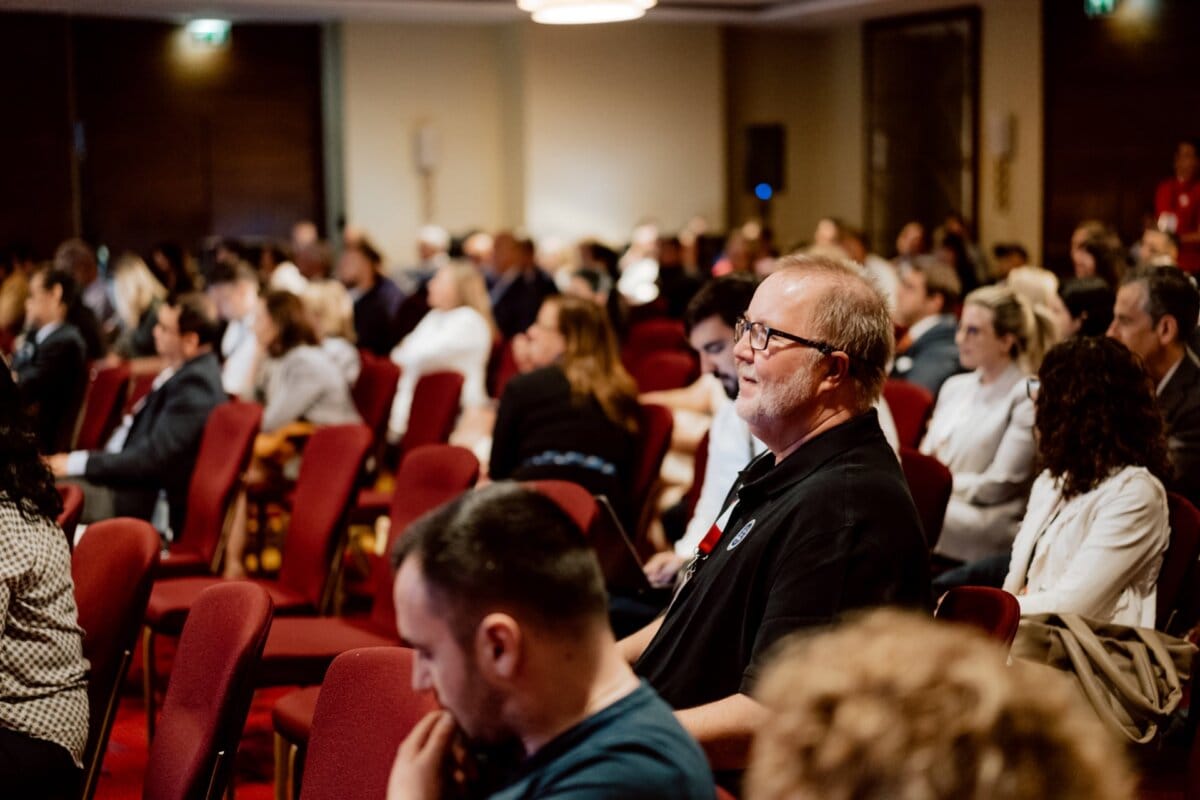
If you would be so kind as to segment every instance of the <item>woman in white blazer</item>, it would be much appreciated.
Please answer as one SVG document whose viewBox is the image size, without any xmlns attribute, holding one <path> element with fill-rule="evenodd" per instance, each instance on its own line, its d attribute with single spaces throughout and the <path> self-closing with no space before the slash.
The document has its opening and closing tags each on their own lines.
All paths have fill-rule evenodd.
<svg viewBox="0 0 1200 800">
<path fill-rule="evenodd" d="M 956 336 L 961 364 L 973 371 L 948 378 L 941 388 L 929 429 L 919 449 L 947 465 L 953 476 L 953 490 L 936 552 L 953 560 L 970 561 L 1008 551 L 1024 513 L 1030 485 L 1034 477 L 1033 405 L 1026 392 L 1025 377 L 1036 370 L 1055 333 L 1050 314 L 1037 310 L 1008 287 L 985 287 L 968 294 Z"/>
<path fill-rule="evenodd" d="M 1004 588 L 1017 595 L 1023 614 L 1073 612 L 1103 621 L 1146 627 L 1155 626 L 1156 583 L 1169 538 L 1168 507 L 1162 480 L 1170 474 L 1167 446 L 1151 383 L 1134 356 L 1121 344 L 1108 338 L 1079 337 L 1066 341 L 1049 352 L 1039 372 L 1036 411 L 1039 458 L 1045 468 L 1034 483 L 1027 513 L 1014 543 Z"/>
<path fill-rule="evenodd" d="M 429 311 L 420 322 L 392 351 L 391 358 L 402 370 L 390 416 L 388 439 L 397 443 L 406 431 L 415 387 L 422 374 L 440 371 L 454 371 L 463 375 L 462 405 L 465 409 L 487 404 L 486 371 L 496 333 L 485 284 L 477 268 L 469 262 L 453 262 L 438 269 L 428 285 Z"/>
</svg>

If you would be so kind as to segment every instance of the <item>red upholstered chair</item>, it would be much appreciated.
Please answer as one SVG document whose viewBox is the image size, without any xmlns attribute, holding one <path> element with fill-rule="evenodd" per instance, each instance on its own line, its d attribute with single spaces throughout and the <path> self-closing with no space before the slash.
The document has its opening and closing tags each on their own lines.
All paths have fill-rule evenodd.
<svg viewBox="0 0 1200 800">
<path fill-rule="evenodd" d="M 622 348 L 622 360 L 628 369 L 636 365 L 637 361 L 651 352 L 661 350 L 682 350 L 686 351 L 690 349 L 683 323 L 676 320 L 659 318 L 646 320 L 633 325 L 629 330 Z"/>
<path fill-rule="evenodd" d="M 716 800 L 737 800 L 736 796 L 735 796 L 727 790 L 717 785 L 716 790 Z"/>
<path fill-rule="evenodd" d="M 227 402 L 214 409 L 207 421 L 189 487 L 186 521 L 160 563 L 156 575 L 161 578 L 203 574 L 215 571 L 220 562 L 227 511 L 250 459 L 253 441 L 261 425 L 262 407 L 256 404 L 240 402 Z"/>
<path fill-rule="evenodd" d="M 90 666 L 88 677 L 89 731 L 83 759 L 84 777 L 83 800 L 89 800 L 94 794 L 122 684 L 131 660 L 160 552 L 160 537 L 148 522 L 129 518 L 116 518 L 95 523 L 89 526 L 72 556 L 72 574 L 79 624 L 83 631 L 83 654 Z"/>
<path fill-rule="evenodd" d="M 356 649 L 341 655 L 330 666 L 316 704 L 300 800 L 331 800 L 343 798 L 375 798 L 384 796 L 396 750 L 417 722 L 439 706 L 431 694 L 414 692 L 412 688 L 412 651 L 404 647 Z"/>
<path fill-rule="evenodd" d="M 428 444 L 445 444 L 449 440 L 459 413 L 464 376 L 456 372 L 436 372 L 423 375 L 416 383 L 407 429 L 400 445 L 401 453 L 406 453 L 417 447 Z M 354 514 L 355 521 L 373 521 L 377 516 L 387 513 L 392 497 L 391 493 L 365 489 L 359 493 Z"/>
<path fill-rule="evenodd" d="M 1185 587 L 1195 586 L 1198 575 L 1197 559 L 1200 554 L 1200 511 L 1184 497 L 1169 491 L 1168 500 L 1170 527 L 1170 542 L 1162 563 L 1157 582 L 1157 592 L 1156 627 L 1160 630 L 1184 633 L 1196 623 L 1196 611 L 1190 595 L 1195 593 L 1185 591 Z"/>
<path fill-rule="evenodd" d="M 370 429 L 378 442 L 382 442 L 386 433 L 387 422 L 394 399 L 401 371 L 399 366 L 388 358 L 377 356 L 369 351 L 359 350 L 361 365 L 360 374 L 353 387 L 352 394 L 355 405 L 366 426 Z"/>
<path fill-rule="evenodd" d="M 135 376 L 131 379 L 128 394 L 125 400 L 124 409 L 124 413 L 130 413 L 140 400 L 147 396 L 151 390 L 155 376 L 152 372 Z"/>
<path fill-rule="evenodd" d="M 980 629 L 990 637 L 1007 646 L 1011 646 L 1020 620 L 1020 607 L 1016 598 L 1004 590 L 988 587 L 967 586 L 950 589 L 941 599 L 934 615 L 937 619 L 971 625 Z"/>
<path fill-rule="evenodd" d="M 643 404 L 640 408 L 640 449 L 631 484 L 632 509 L 638 516 L 635 530 L 629 531 L 644 558 L 653 553 L 653 548 L 646 540 L 644 535 L 654 514 L 659 486 L 659 479 L 663 461 L 670 446 L 673 424 L 673 414 L 665 407 L 652 404 Z"/>
<path fill-rule="evenodd" d="M 680 350 L 662 350 L 649 352 L 636 360 L 631 371 L 640 393 L 676 389 L 688 386 L 699 377 L 699 364 L 694 352 Z"/>
<path fill-rule="evenodd" d="M 330 605 L 336 570 L 340 563 L 342 532 L 359 473 L 371 443 L 371 433 L 365 426 L 356 424 L 318 428 L 309 439 L 303 454 L 291 518 L 283 548 L 282 567 L 277 578 L 252 581 L 268 592 L 278 614 L 314 614 L 322 612 Z M 219 576 L 201 576 L 159 581 L 152 591 L 146 614 L 143 647 L 145 661 L 144 688 L 149 731 L 154 731 L 154 638 L 156 634 L 175 635 L 180 631 L 195 601 L 206 588 L 227 581 Z"/>
<path fill-rule="evenodd" d="M 128 364 L 123 363 L 112 366 L 93 368 L 79 426 L 74 441 L 74 449 L 91 450 L 101 448 L 119 422 L 129 386 L 131 372 Z"/>
<path fill-rule="evenodd" d="M 545 495 L 557 503 L 586 535 L 591 530 L 599 511 L 596 500 L 588 490 L 579 485 L 569 481 L 555 480 L 528 481 L 527 485 Z"/>
<path fill-rule="evenodd" d="M 494 398 L 499 398 L 502 394 L 507 382 L 517 375 L 519 371 L 512 348 L 512 339 L 505 339 L 496 343 L 489 359 L 487 381 L 489 395 Z"/>
<path fill-rule="evenodd" d="M 923 387 L 913 383 L 896 379 L 889 379 L 885 382 L 883 393 L 896 425 L 901 446 L 917 449 L 924 434 L 926 426 L 934 406 L 934 396 Z"/>
<path fill-rule="evenodd" d="M 199 595 L 185 624 L 175 659 L 176 666 L 166 695 L 158 733 L 151 742 L 142 796 L 156 800 L 189 800 L 220 797 L 229 781 L 238 742 L 247 716 L 253 690 L 251 677 L 260 656 L 273 613 L 270 596 L 263 587 L 249 582 L 230 582 L 210 587 Z"/>
<path fill-rule="evenodd" d="M 275 620 L 268 638 L 257 680 L 259 686 L 319 683 L 332 661 L 341 653 L 354 648 L 399 645 L 392 595 L 392 575 L 388 560 L 374 559 L 371 575 L 373 596 L 370 616 L 366 618 L 320 617 L 316 618 L 284 617 Z M 416 518 L 470 489 L 478 479 L 479 463 L 468 449 L 449 445 L 425 445 L 410 452 L 401 465 L 396 477 L 396 492 L 391 506 L 389 536 L 385 552 L 389 554 L 393 544 Z M 293 698 L 276 715 L 276 776 L 279 781 L 291 772 L 283 767 L 307 741 L 315 694 Z"/>
<path fill-rule="evenodd" d="M 74 484 L 60 484 L 57 488 L 62 499 L 63 508 L 55 521 L 63 531 L 69 547 L 73 549 L 75 533 L 83 509 L 84 497 L 82 489 Z"/>
<path fill-rule="evenodd" d="M 947 507 L 952 491 L 952 473 L 935 458 L 903 446 L 900 450 L 901 465 L 923 527 L 930 550 L 935 547 L 943 527 Z"/>
</svg>

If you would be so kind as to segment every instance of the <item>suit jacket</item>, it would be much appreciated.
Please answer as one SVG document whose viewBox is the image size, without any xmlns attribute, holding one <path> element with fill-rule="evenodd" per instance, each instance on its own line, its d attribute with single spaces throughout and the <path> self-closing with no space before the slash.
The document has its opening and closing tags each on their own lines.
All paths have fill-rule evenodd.
<svg viewBox="0 0 1200 800">
<path fill-rule="evenodd" d="M 78 328 L 65 321 L 40 343 L 33 332 L 28 333 L 25 342 L 14 357 L 13 368 L 17 375 L 19 391 L 24 406 L 35 408 L 35 428 L 40 449 L 48 454 L 69 449 L 87 386 L 86 345 Z"/>
<path fill-rule="evenodd" d="M 958 358 L 958 350 L 955 341 L 956 323 L 947 320 L 940 321 L 915 340 L 906 352 L 897 357 L 892 373 L 893 377 L 915 383 L 927 389 L 936 397 L 943 382 L 950 376 L 962 371 Z"/>
<path fill-rule="evenodd" d="M 405 298 L 398 286 L 388 278 L 380 275 L 375 285 L 355 302 L 353 311 L 356 335 L 358 346 L 380 356 L 387 356 L 399 340 L 396 329 L 396 318 L 400 307 Z"/>
<path fill-rule="evenodd" d="M 117 453 L 93 452 L 89 454 L 85 476 L 91 482 L 116 489 L 115 505 L 118 515 L 148 516 L 160 488 L 167 490 L 173 529 L 180 532 L 185 517 L 187 492 L 204 428 L 212 410 L 227 399 L 222 387 L 220 367 L 216 355 L 210 352 L 188 361 L 158 389 L 150 393 L 136 415 L 122 449 Z"/>
<path fill-rule="evenodd" d="M 1174 480 L 1170 483 L 1169 488 L 1183 495 L 1200 508 L 1200 359 L 1193 351 L 1188 350 L 1178 368 L 1158 397 L 1159 408 L 1164 418 L 1170 454 L 1175 472 Z"/>
<path fill-rule="evenodd" d="M 510 338 L 526 330 L 535 321 L 542 302 L 549 295 L 557 294 L 557 289 L 552 279 L 540 269 L 535 268 L 514 279 L 494 301 L 492 310 L 497 327 L 505 338 Z"/>
</svg>

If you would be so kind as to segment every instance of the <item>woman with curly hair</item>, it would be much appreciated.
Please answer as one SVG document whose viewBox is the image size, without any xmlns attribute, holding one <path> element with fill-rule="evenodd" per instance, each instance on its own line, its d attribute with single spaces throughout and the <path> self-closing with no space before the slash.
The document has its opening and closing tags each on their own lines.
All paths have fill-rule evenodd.
<svg viewBox="0 0 1200 800">
<path fill-rule="evenodd" d="M 71 574 L 71 561 L 65 537 L 55 521 L 62 505 L 48 468 L 39 457 L 31 425 L 22 412 L 18 392 L 7 369 L 0 369 L 0 476 L 0 788 L 0 794 L 7 798 L 40 798 L 73 797 L 77 792 L 88 725 L 86 670 Z"/>
<path fill-rule="evenodd" d="M 1043 469 L 1032 488 L 1027 512 L 1014 543 L 1004 588 L 1018 596 L 1023 614 L 1072 612 L 1103 621 L 1153 628 L 1155 624 L 1156 582 L 1169 539 L 1168 508 L 1163 482 L 1171 473 L 1162 419 L 1156 407 L 1153 387 L 1135 356 L 1113 338 L 1083 337 L 1068 340 L 1049 351 L 1041 365 L 1035 403 L 1039 464 Z"/>
</svg>

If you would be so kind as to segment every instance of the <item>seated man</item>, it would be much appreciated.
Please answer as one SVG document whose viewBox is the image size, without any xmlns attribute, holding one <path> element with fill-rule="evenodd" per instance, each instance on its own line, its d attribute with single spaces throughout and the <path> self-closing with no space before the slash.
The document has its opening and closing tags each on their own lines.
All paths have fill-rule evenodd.
<svg viewBox="0 0 1200 800">
<path fill-rule="evenodd" d="M 1200 296 L 1189 277 L 1174 266 L 1147 266 L 1126 275 L 1118 291 L 1114 308 L 1114 319 L 1107 333 L 1140 357 L 1146 370 L 1156 387 L 1159 409 L 1163 416 L 1175 479 L 1166 487 L 1181 494 L 1200 508 L 1200 357 L 1187 346 L 1196 331 Z"/>
<path fill-rule="evenodd" d="M 750 739 L 763 714 L 750 694 L 764 658 L 779 639 L 794 630 L 832 624 L 850 610 L 884 604 L 928 607 L 930 600 L 928 554 L 919 519 L 899 464 L 881 430 L 873 403 L 879 397 L 892 347 L 892 327 L 883 297 L 848 261 L 811 256 L 791 256 L 760 285 L 735 334 L 739 389 L 736 412 L 769 450 L 744 468 L 715 524 L 701 544 L 666 615 L 620 643 L 623 654 L 676 711 L 682 724 L 700 741 L 715 769 L 743 770 Z"/>
<path fill-rule="evenodd" d="M 87 523 L 117 516 L 131 516 L 151 520 L 160 490 L 165 490 L 170 508 L 170 525 L 176 532 L 181 531 L 185 520 L 187 493 L 204 428 L 211 410 L 226 400 L 214 347 L 218 326 L 203 295 L 195 293 L 183 295 L 160 308 L 154 334 L 157 352 L 168 365 L 155 379 L 152 390 L 114 433 L 102 451 L 63 453 L 50 457 L 50 466 L 57 477 L 70 478 L 84 489 L 85 499 L 82 521 Z"/>
<path fill-rule="evenodd" d="M 347 287 L 354 304 L 354 325 L 358 347 L 380 356 L 388 356 L 400 338 L 397 326 L 397 316 L 405 297 L 403 291 L 389 278 L 382 274 L 382 255 L 365 237 L 357 236 L 348 239 L 337 265 L 337 278 Z"/>
<path fill-rule="evenodd" d="M 253 398 L 259 361 L 257 340 L 255 333 L 255 319 L 258 307 L 259 284 L 257 275 L 247 262 L 218 261 L 210 275 L 207 293 L 215 306 L 218 318 L 227 325 L 220 339 L 221 372 L 224 391 L 229 395 L 248 400 Z"/>
<path fill-rule="evenodd" d="M 913 382 L 929 390 L 935 397 L 945 379 L 961 370 L 955 339 L 957 324 L 952 312 L 960 299 L 961 284 L 953 268 L 931 256 L 920 256 L 901 267 L 894 317 L 896 324 L 907 328 L 908 347 L 897 353 L 891 377 Z"/>
<path fill-rule="evenodd" d="M 21 401 L 26 408 L 33 409 L 38 446 L 41 452 L 54 452 L 70 446 L 87 385 L 86 345 L 79 329 L 68 320 L 71 307 L 78 303 L 77 284 L 71 273 L 46 266 L 34 273 L 29 284 L 30 292 L 25 304 L 26 333 L 13 359 L 13 368 Z"/>
<path fill-rule="evenodd" d="M 533 490 L 506 482 L 466 494 L 417 521 L 398 543 L 395 599 L 399 634 L 415 651 L 412 680 L 415 691 L 433 689 L 445 710 L 431 713 L 414 728 L 397 753 L 387 794 L 390 800 L 468 796 L 503 798 L 713 798 L 712 777 L 702 752 L 674 719 L 670 710 L 620 657 L 608 623 L 603 579 L 598 563 L 577 526 L 556 503 Z M 521 754 L 509 773 L 470 787 L 447 786 L 457 772 L 476 772 L 458 760 L 452 741 L 461 734 L 468 748 L 510 744 Z"/>
</svg>

